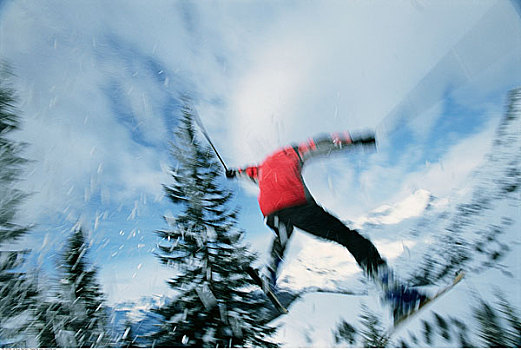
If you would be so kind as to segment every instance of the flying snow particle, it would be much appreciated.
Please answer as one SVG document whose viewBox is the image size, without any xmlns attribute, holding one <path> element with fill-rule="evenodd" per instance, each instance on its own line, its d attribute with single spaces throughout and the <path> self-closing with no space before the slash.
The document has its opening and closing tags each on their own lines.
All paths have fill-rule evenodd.
<svg viewBox="0 0 521 350">
<path fill-rule="evenodd" d="M 100 343 L 104 336 L 104 332 L 101 332 L 99 336 L 96 341 L 96 343 Z"/>
<path fill-rule="evenodd" d="M 135 220 L 137 214 L 138 208 L 138 201 L 135 201 L 134 203 L 134 207 L 131 212 L 127 219 L 128 221 L 133 220 Z"/>
<path fill-rule="evenodd" d="M 122 337 L 122 339 L 127 339 L 127 338 L 129 334 L 131 329 L 130 328 L 129 326 L 128 329 L 127 327 Z"/>
</svg>

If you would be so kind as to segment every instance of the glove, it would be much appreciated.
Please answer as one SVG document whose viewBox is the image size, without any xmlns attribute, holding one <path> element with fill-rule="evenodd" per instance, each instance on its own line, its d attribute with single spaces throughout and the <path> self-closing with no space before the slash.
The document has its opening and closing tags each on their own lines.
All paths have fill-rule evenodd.
<svg viewBox="0 0 521 350">
<path fill-rule="evenodd" d="M 236 177 L 237 173 L 237 170 L 231 169 L 230 169 L 226 171 L 226 177 L 229 179 Z"/>
<path fill-rule="evenodd" d="M 376 148 L 376 144 L 375 135 L 373 132 L 369 131 L 365 131 L 357 134 L 351 135 L 351 138 L 353 145 L 357 145 L 362 146 L 365 150 L 369 151 L 377 149 Z"/>
<path fill-rule="evenodd" d="M 351 138 L 353 144 L 357 144 L 368 145 L 375 144 L 376 140 L 375 139 L 375 134 L 367 131 L 359 134 L 352 135 Z"/>
</svg>

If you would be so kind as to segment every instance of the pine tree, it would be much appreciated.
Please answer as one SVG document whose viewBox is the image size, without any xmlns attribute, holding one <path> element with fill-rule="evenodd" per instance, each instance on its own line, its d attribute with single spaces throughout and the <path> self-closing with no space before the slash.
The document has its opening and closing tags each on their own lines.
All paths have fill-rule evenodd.
<svg viewBox="0 0 521 350">
<path fill-rule="evenodd" d="M 104 306 L 105 300 L 100 286 L 96 281 L 97 270 L 87 262 L 88 245 L 83 232 L 80 228 L 74 232 L 68 240 L 61 258 L 60 303 L 55 320 L 58 324 L 61 334 L 57 334 L 59 345 L 67 347 L 106 347 L 108 343 L 108 338 L 106 334 L 107 316 Z"/>
<path fill-rule="evenodd" d="M 503 293 L 498 291 L 496 296 L 499 300 L 498 304 L 498 308 L 503 317 L 506 324 L 504 336 L 507 340 L 510 347 L 521 348 L 521 318 L 518 311 L 515 309 L 503 294 Z"/>
<path fill-rule="evenodd" d="M 50 348 L 58 348 L 58 343 L 56 339 L 56 334 L 54 328 L 54 316 L 59 308 L 59 304 L 50 302 L 45 300 L 40 300 L 36 313 L 35 320 L 33 323 L 34 327 L 39 330 L 38 337 L 39 347 Z"/>
<path fill-rule="evenodd" d="M 17 247 L 16 243 L 29 232 L 30 227 L 17 224 L 16 219 L 21 202 L 26 198 L 26 194 L 15 187 L 22 173 L 23 167 L 28 161 L 21 156 L 24 145 L 9 138 L 10 133 L 20 127 L 20 118 L 15 109 L 15 99 L 14 92 L 9 86 L 9 73 L 4 65 L 0 63 L 0 301 L 0 346 L 4 345 L 25 346 L 28 342 L 26 328 L 32 317 L 36 292 L 35 286 L 23 271 L 23 264 L 29 251 Z"/>
<path fill-rule="evenodd" d="M 153 337 L 155 346 L 168 347 L 275 346 L 264 338 L 275 330 L 263 324 L 263 306 L 265 301 L 253 297 L 247 289 L 253 283 L 241 266 L 252 264 L 255 258 L 242 242 L 242 232 L 236 228 L 236 210 L 231 210 L 228 203 L 233 195 L 218 183 L 223 177 L 221 169 L 209 147 L 204 147 L 197 138 L 193 122 L 193 114 L 187 102 L 183 108 L 179 126 L 175 134 L 175 141 L 172 145 L 172 154 L 178 164 L 171 170 L 173 184 L 164 187 L 167 196 L 176 207 L 178 213 L 169 229 L 157 231 L 163 241 L 158 256 L 162 263 L 176 268 L 176 275 L 167 282 L 178 293 L 176 299 L 156 312 L 165 320 L 160 329 Z"/>
<path fill-rule="evenodd" d="M 518 313 L 511 305 L 502 294 L 498 292 L 495 297 L 499 300 L 494 307 L 482 299 L 480 305 L 474 308 L 474 316 L 479 324 L 478 335 L 486 347 L 490 347 L 515 348 L 521 346 L 521 321 Z"/>
<path fill-rule="evenodd" d="M 381 348 L 386 347 L 389 341 L 389 337 L 387 333 L 384 325 L 381 320 L 379 316 L 372 311 L 363 303 L 361 310 L 361 315 L 359 316 L 361 320 L 362 330 L 361 328 L 360 333 L 363 339 L 363 347 L 370 348 Z"/>
<path fill-rule="evenodd" d="M 352 325 L 344 320 L 337 326 L 337 330 L 334 333 L 335 340 L 336 344 L 340 344 L 344 342 L 350 345 L 354 345 L 356 341 L 356 337 L 357 331 Z"/>
</svg>

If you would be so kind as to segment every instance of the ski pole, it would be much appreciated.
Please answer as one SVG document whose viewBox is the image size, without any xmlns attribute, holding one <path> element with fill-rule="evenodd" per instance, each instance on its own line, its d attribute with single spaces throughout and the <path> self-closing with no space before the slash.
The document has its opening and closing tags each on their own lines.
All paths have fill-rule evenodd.
<svg viewBox="0 0 521 350">
<path fill-rule="evenodd" d="M 203 135 L 206 139 L 215 153 L 219 160 L 227 173 L 228 169 L 226 165 L 211 140 L 204 126 L 201 121 L 197 111 L 194 107 L 190 107 L 193 111 L 194 118 L 199 127 L 200 128 Z"/>
</svg>

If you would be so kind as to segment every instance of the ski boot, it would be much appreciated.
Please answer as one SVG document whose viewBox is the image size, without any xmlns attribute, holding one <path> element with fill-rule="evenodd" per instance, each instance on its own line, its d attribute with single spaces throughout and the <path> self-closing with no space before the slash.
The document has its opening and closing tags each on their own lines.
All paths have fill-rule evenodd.
<svg viewBox="0 0 521 350">
<path fill-rule="evenodd" d="M 374 272 L 369 274 L 382 291 L 382 300 L 384 304 L 389 304 L 392 310 L 394 322 L 396 323 L 407 317 L 411 313 L 418 309 L 422 303 L 426 301 L 428 297 L 417 289 L 418 288 L 411 287 L 399 282 L 395 277 L 393 271 L 386 265 L 380 265 Z"/>
<path fill-rule="evenodd" d="M 420 307 L 422 303 L 426 301 L 428 297 L 422 293 L 415 288 L 401 285 L 400 287 L 387 291 L 384 296 L 385 300 L 391 305 L 393 313 L 393 319 L 395 324 L 399 322 L 415 311 Z"/>
<path fill-rule="evenodd" d="M 379 288 L 385 295 L 388 291 L 397 289 L 400 285 L 396 279 L 392 270 L 385 264 L 381 264 L 376 267 L 368 272 L 368 276 L 372 279 Z"/>
</svg>

